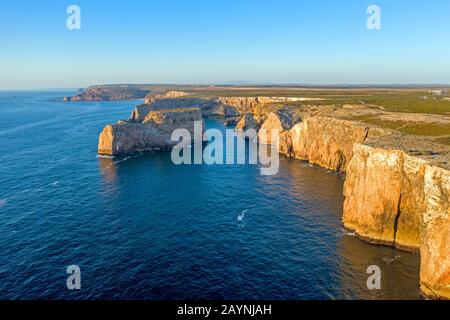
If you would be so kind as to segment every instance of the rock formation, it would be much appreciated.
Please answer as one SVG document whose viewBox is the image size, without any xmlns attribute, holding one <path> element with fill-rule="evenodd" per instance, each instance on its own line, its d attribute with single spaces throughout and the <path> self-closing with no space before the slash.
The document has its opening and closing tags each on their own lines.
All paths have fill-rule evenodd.
<svg viewBox="0 0 450 320">
<path fill-rule="evenodd" d="M 238 122 L 236 125 L 235 130 L 238 131 L 244 131 L 244 132 L 250 129 L 255 129 L 253 130 L 259 131 L 259 130 L 261 126 L 261 118 L 258 118 L 251 113 L 246 113 Z"/>
<path fill-rule="evenodd" d="M 180 91 L 171 90 L 162 93 L 156 94 L 150 94 L 145 97 L 144 104 L 151 104 L 155 102 L 156 101 L 167 99 L 172 99 L 176 98 L 185 97 L 189 95 L 189 93 Z"/>
<path fill-rule="evenodd" d="M 299 158 L 332 170 L 346 172 L 344 191 L 345 197 L 343 219 L 343 224 L 362 238 L 370 242 L 391 245 L 406 250 L 420 251 L 421 255 L 420 281 L 423 294 L 428 297 L 450 299 L 450 153 L 447 147 L 431 143 L 426 139 L 415 136 L 401 135 L 392 130 L 370 126 L 360 122 L 326 117 L 312 116 L 295 125 L 289 131 L 289 122 L 283 122 L 278 113 L 271 113 L 261 129 L 276 129 L 281 132 L 278 142 L 280 152 L 290 157 Z"/>
<path fill-rule="evenodd" d="M 348 228 L 356 231 L 359 236 L 371 242 L 394 245 L 402 249 L 413 250 L 420 250 L 421 256 L 420 276 L 422 292 L 429 297 L 450 298 L 450 168 L 435 165 L 436 159 L 428 154 L 412 155 L 403 150 L 385 147 L 381 148 L 368 145 L 355 144 L 355 154 L 349 165 L 344 189 L 346 198 L 344 205 L 343 223 Z"/>
<path fill-rule="evenodd" d="M 205 98 L 193 97 L 188 93 L 177 91 L 169 91 L 164 93 L 148 95 L 143 104 L 136 107 L 132 115 L 130 120 L 139 122 L 142 121 L 150 110 L 184 108 L 198 108 L 205 117 L 216 117 L 225 118 L 226 122 L 233 123 L 237 123 L 243 115 L 248 114 L 254 115 L 260 127 L 270 108 L 270 104 L 279 101 L 275 98 L 261 97 L 245 97 L 247 98 L 233 97 Z"/>
<path fill-rule="evenodd" d="M 421 289 L 425 296 L 432 298 L 443 298 L 450 299 L 450 170 L 432 165 L 428 165 L 425 170 L 424 177 L 425 210 L 422 216 L 421 227 L 421 244 L 420 248 L 421 260 L 420 275 L 421 285 Z"/>
<path fill-rule="evenodd" d="M 420 221 L 423 210 L 423 166 L 426 162 L 419 158 L 409 156 L 400 150 L 392 150 L 376 148 L 361 144 L 355 144 L 355 156 L 349 163 L 344 190 L 345 199 L 344 206 L 343 222 L 346 227 L 355 231 L 359 236 L 372 242 L 393 245 L 402 249 L 417 250 L 420 246 Z"/>
<path fill-rule="evenodd" d="M 73 102 L 80 101 L 102 101 L 119 100 L 142 99 L 148 94 L 149 90 L 138 86 L 127 86 L 94 86 L 86 88 L 83 92 L 70 98 Z"/>
<path fill-rule="evenodd" d="M 373 128 L 373 129 L 355 122 L 327 117 L 310 117 L 295 125 L 290 132 L 292 137 L 292 148 L 294 156 L 299 159 L 305 160 L 331 170 L 345 172 L 348 163 L 353 155 L 353 147 L 355 143 L 359 143 L 364 141 L 371 135 L 379 135 L 383 134 L 383 130 Z"/>
<path fill-rule="evenodd" d="M 188 130 L 193 138 L 194 136 L 194 121 L 203 121 L 202 115 L 198 109 L 172 109 L 169 110 L 150 111 L 142 122 L 120 121 L 114 125 L 107 125 L 103 130 L 99 137 L 98 152 L 101 155 L 107 155 L 112 156 L 136 152 L 147 151 L 158 151 L 171 149 L 177 142 L 170 141 L 173 130 L 183 128 Z"/>
<path fill-rule="evenodd" d="M 276 144 L 280 142 L 277 138 L 277 135 L 281 136 L 282 135 L 284 136 L 289 134 L 287 133 L 292 127 L 293 121 L 291 115 L 288 111 L 282 110 L 277 110 L 269 114 L 264 122 L 261 127 L 258 134 L 259 142 L 265 144 Z"/>
</svg>

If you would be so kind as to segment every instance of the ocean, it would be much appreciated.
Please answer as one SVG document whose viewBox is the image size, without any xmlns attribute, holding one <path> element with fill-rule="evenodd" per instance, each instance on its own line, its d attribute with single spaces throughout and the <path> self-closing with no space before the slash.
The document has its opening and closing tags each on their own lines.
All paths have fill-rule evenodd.
<svg viewBox="0 0 450 320">
<path fill-rule="evenodd" d="M 279 173 L 273 176 L 261 176 L 258 165 L 173 165 L 169 152 L 146 153 L 114 158 L 97 157 L 98 136 L 105 124 L 128 118 L 137 101 L 93 102 L 64 103 L 61 97 L 75 93 L 63 91 L 2 91 L 0 98 L 0 299 L 116 299 L 120 300 L 203 299 L 419 299 L 419 254 L 400 251 L 394 248 L 369 244 L 360 240 L 341 226 L 343 179 L 340 175 L 301 161 L 281 158 Z M 69 290 L 66 285 L 69 265 L 78 265 L 81 271 L 81 290 Z M 368 290 L 366 283 L 368 278 L 367 267 L 377 265 L 381 270 L 381 290 Z M 207 127 L 225 130 L 221 121 L 209 119 Z"/>
</svg>

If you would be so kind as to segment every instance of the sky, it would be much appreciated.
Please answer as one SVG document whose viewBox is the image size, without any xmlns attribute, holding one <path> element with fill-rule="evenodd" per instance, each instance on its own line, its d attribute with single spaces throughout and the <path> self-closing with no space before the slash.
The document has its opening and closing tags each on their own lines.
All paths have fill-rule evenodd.
<svg viewBox="0 0 450 320">
<path fill-rule="evenodd" d="M 450 1 L 446 0 L 307 0 L 149 0 L 105 1 L 101 0 L 41 1 L 2 0 L 0 4 L 0 90 L 50 88 L 79 88 L 94 84 L 131 83 L 173 83 L 212 84 L 242 81 L 252 83 L 358 84 L 450 84 Z M 67 7 L 73 4 L 79 6 L 81 13 L 81 30 L 70 30 L 66 27 Z M 375 3 L 381 10 L 381 30 L 369 30 L 366 24 L 368 17 L 367 8 Z"/>
</svg>

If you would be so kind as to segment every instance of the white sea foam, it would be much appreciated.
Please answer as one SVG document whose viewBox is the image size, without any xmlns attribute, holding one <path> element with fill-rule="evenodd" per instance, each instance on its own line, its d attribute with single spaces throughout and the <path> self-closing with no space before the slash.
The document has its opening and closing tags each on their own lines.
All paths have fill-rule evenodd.
<svg viewBox="0 0 450 320">
<path fill-rule="evenodd" d="M 131 158 L 133 157 L 131 156 L 127 156 L 119 160 L 115 161 L 114 160 L 114 164 L 116 164 L 124 162 L 130 159 Z"/>
<path fill-rule="evenodd" d="M 355 237 L 356 235 L 356 233 L 352 231 L 350 231 L 344 228 L 341 228 L 342 234 L 345 235 Z"/>
<path fill-rule="evenodd" d="M 401 257 L 401 255 L 397 255 L 393 257 L 384 257 L 382 258 L 383 262 L 384 262 L 389 265 L 393 262 L 400 259 Z"/>
</svg>

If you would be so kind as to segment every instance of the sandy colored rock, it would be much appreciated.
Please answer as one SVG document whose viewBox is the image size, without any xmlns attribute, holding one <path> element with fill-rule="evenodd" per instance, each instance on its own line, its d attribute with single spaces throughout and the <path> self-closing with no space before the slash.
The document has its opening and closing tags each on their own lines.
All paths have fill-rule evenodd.
<svg viewBox="0 0 450 320">
<path fill-rule="evenodd" d="M 422 291 L 427 297 L 450 299 L 450 172 L 446 166 L 440 167 L 434 163 L 441 164 L 440 158 L 446 158 L 446 154 L 416 150 L 409 151 L 387 148 L 385 140 L 383 147 L 356 143 L 353 157 L 348 166 L 344 190 L 345 200 L 344 205 L 343 222 L 346 227 L 354 231 L 362 238 L 372 242 L 393 245 L 401 249 L 420 250 L 421 258 L 420 278 Z M 402 137 L 391 137 L 398 141 L 402 141 Z M 381 142 L 377 141 L 369 143 L 376 145 Z M 403 143 L 404 148 L 409 143 Z M 409 152 L 416 153 L 412 156 Z"/>
<path fill-rule="evenodd" d="M 450 299 L 450 171 L 433 165 L 426 166 L 424 177 L 425 211 L 422 216 L 421 233 L 421 246 L 420 250 L 421 256 L 420 279 L 421 283 L 421 290 L 425 296 L 431 298 Z"/>
<path fill-rule="evenodd" d="M 147 115 L 152 109 L 151 105 L 147 104 L 143 104 L 136 106 L 132 112 L 130 117 L 130 121 L 137 122 L 142 122 L 145 118 Z"/>
<path fill-rule="evenodd" d="M 239 121 L 236 126 L 235 130 L 238 131 L 244 131 L 244 132 L 250 129 L 255 129 L 253 130 L 259 131 L 259 130 L 261 126 L 261 121 L 258 119 L 251 113 L 246 113 Z"/>
<path fill-rule="evenodd" d="M 296 158 L 307 160 L 311 163 L 319 165 L 328 169 L 345 172 L 347 164 L 351 159 L 353 155 L 353 147 L 355 143 L 359 143 L 365 141 L 369 134 L 369 127 L 359 125 L 355 122 L 324 117 L 310 117 L 293 127 L 291 131 L 293 152 Z"/>
<path fill-rule="evenodd" d="M 144 104 L 151 104 L 155 102 L 155 101 L 173 98 L 177 98 L 184 97 L 190 95 L 186 92 L 173 90 L 170 90 L 165 92 L 157 94 L 150 94 L 145 97 Z"/>
<path fill-rule="evenodd" d="M 290 114 L 284 110 L 279 110 L 270 113 L 267 118 L 262 125 L 258 133 L 258 138 L 260 143 L 271 145 L 270 144 L 274 145 L 280 142 L 280 135 L 284 134 L 285 139 L 289 136 L 284 133 L 292 128 L 292 119 Z M 283 142 L 287 141 L 289 140 L 284 139 Z M 281 148 L 285 149 L 284 147 Z"/>
<path fill-rule="evenodd" d="M 171 141 L 171 135 L 174 129 L 186 129 L 190 132 L 192 139 L 194 136 L 194 121 L 204 122 L 202 116 L 198 109 L 175 109 L 173 110 L 166 110 L 152 111 L 148 113 L 143 122 L 127 122 L 123 121 L 113 125 L 109 125 L 105 127 L 99 137 L 98 153 L 101 155 L 107 155 L 112 156 L 136 152 L 147 151 L 170 150 L 177 142 Z M 205 125 L 202 125 L 203 130 Z"/>
<path fill-rule="evenodd" d="M 347 176 L 345 181 L 344 190 L 345 199 L 344 204 L 343 223 L 348 228 L 355 231 L 361 237 L 372 242 L 393 245 L 403 249 L 416 250 L 420 248 L 420 221 L 423 208 L 423 176 L 425 161 L 418 158 L 411 157 L 399 150 L 388 150 L 375 148 L 361 144 L 355 144 L 355 153 L 347 168 Z"/>
</svg>

